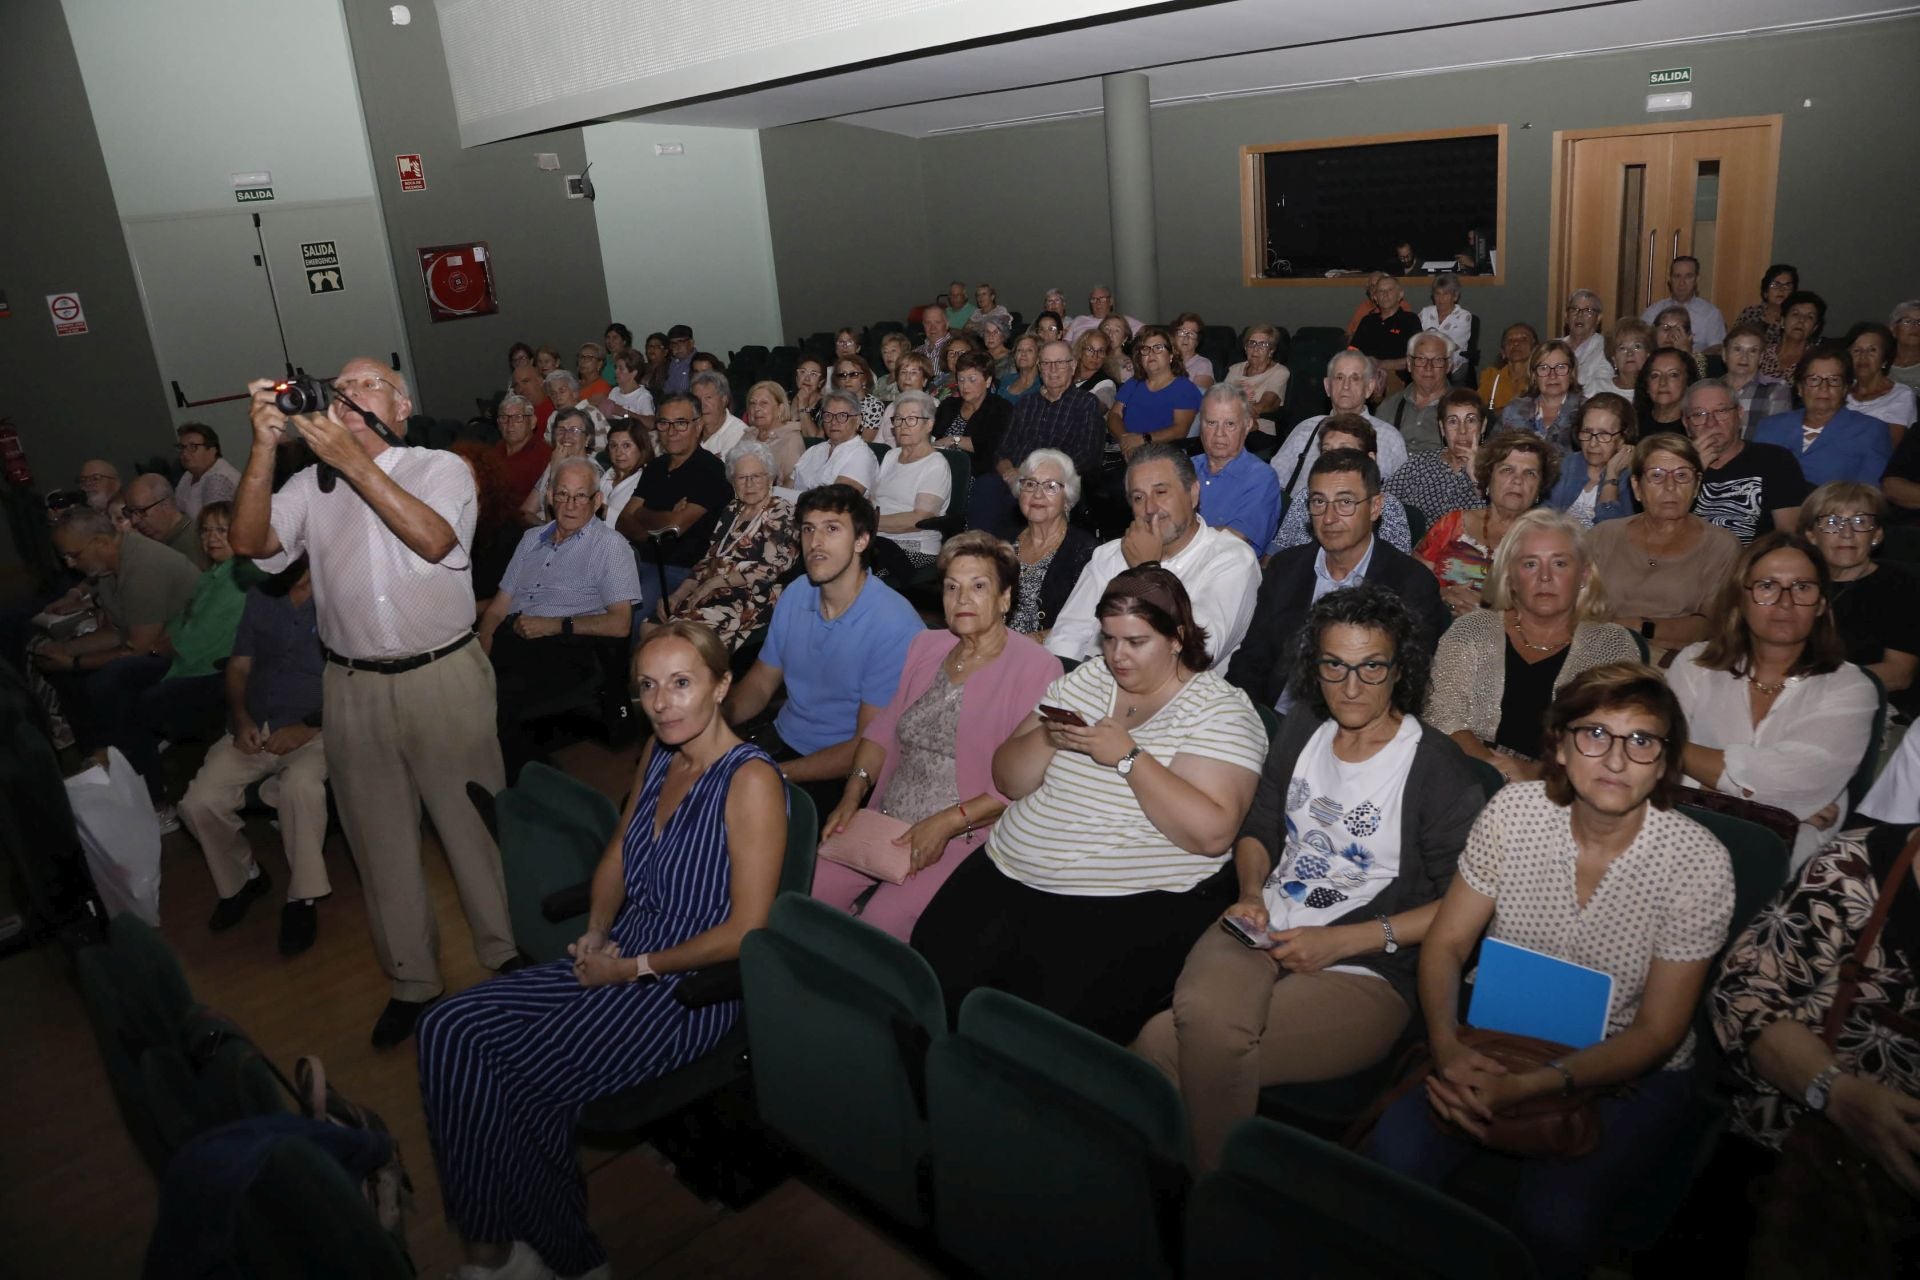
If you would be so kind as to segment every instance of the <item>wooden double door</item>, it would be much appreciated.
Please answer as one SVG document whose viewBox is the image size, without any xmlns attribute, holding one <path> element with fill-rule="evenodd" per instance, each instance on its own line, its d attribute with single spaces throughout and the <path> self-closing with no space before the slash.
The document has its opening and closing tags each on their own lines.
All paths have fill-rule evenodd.
<svg viewBox="0 0 1920 1280">
<path fill-rule="evenodd" d="M 1760 117 L 1599 130 L 1557 132 L 1554 137 L 1553 233 L 1547 314 L 1558 319 L 1566 295 L 1581 287 L 1599 292 L 1607 318 L 1640 314 L 1653 302 L 1668 296 L 1667 273 L 1674 258 L 1686 254 L 1700 259 L 1699 294 L 1715 304 L 1730 323 L 1739 310 L 1757 300 L 1760 277 L 1771 260 L 1781 116 Z"/>
</svg>

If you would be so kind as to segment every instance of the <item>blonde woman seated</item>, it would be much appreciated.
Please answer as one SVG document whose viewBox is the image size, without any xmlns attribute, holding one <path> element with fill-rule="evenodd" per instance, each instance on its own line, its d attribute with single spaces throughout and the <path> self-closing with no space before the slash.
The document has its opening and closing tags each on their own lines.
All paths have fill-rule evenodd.
<svg viewBox="0 0 1920 1280">
<path fill-rule="evenodd" d="M 789 402 L 785 390 L 776 381 L 766 380 L 754 384 L 747 392 L 745 417 L 749 430 L 745 438 L 766 445 L 771 452 L 774 468 L 774 483 L 779 486 L 790 485 L 794 468 L 808 447 L 802 425 L 791 419 Z"/>
<path fill-rule="evenodd" d="M 949 540 L 939 555 L 946 628 L 924 630 L 911 641 L 894 698 L 860 735 L 843 798 L 821 823 L 823 839 L 842 832 L 866 800 L 871 808 L 911 824 L 901 840 L 909 847 L 912 870 L 904 884 L 896 885 L 826 859 L 817 862 L 812 894 L 905 941 L 928 903 L 953 872 L 981 846 L 1008 801 L 992 779 L 992 753 L 1019 727 L 1062 671 L 1061 662 L 1032 639 L 1010 631 L 1005 622 L 1020 571 L 1011 546 L 981 531 L 966 531 Z"/>
<path fill-rule="evenodd" d="M 1449 736 L 1469 755 L 1490 763 L 1510 781 L 1539 779 L 1543 725 L 1556 693 L 1582 671 L 1609 662 L 1639 660 L 1639 649 L 1630 632 L 1611 622 L 1606 588 L 1585 553 L 1580 525 L 1565 512 L 1537 507 L 1516 519 L 1494 556 L 1487 583 L 1487 608 L 1466 613 L 1454 622 L 1439 642 L 1423 720 L 1432 728 Z"/>
<path fill-rule="evenodd" d="M 1847 811 L 1847 785 L 1866 752 L 1877 695 L 1866 675 L 1848 661 L 1831 609 L 1829 573 L 1815 548 L 1795 535 L 1773 530 L 1758 537 L 1741 554 L 1715 605 L 1716 632 L 1709 640 L 1681 650 L 1668 676 L 1692 729 L 1683 764 L 1690 783 L 1784 809 L 1802 819 L 1791 856 L 1795 873 L 1839 830 Z"/>
</svg>

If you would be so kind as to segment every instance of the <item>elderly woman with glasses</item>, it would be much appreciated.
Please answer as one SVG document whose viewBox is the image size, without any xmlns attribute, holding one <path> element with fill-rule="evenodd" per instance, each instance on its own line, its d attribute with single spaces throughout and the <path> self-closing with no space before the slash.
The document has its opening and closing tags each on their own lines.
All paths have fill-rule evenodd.
<svg viewBox="0 0 1920 1280">
<path fill-rule="evenodd" d="M 705 555 L 692 567 L 686 580 L 668 597 L 666 608 L 668 619 L 700 623 L 710 628 L 731 653 L 769 621 L 780 592 L 780 579 L 798 560 L 797 530 L 793 505 L 772 493 L 776 461 L 769 446 L 750 438 L 736 444 L 725 461 L 735 498 L 721 511 Z M 658 623 L 643 624 L 642 635 Z"/>
<path fill-rule="evenodd" d="M 1497 1213 L 1530 1248 L 1544 1277 L 1585 1277 L 1606 1241 L 1615 1209 L 1670 1157 L 1673 1130 L 1694 1103 L 1692 1020 L 1733 911 L 1734 879 L 1728 853 L 1709 831 L 1673 808 L 1690 722 L 1658 671 L 1638 663 L 1612 663 L 1586 670 L 1557 694 L 1544 726 L 1543 779 L 1503 786 L 1476 819 L 1420 951 L 1417 988 L 1434 1062 L 1425 1084 L 1388 1108 L 1367 1144 L 1367 1155 L 1403 1174 L 1437 1187 L 1464 1167 L 1488 1161 L 1519 1171 Z M 1461 1034 L 1459 993 L 1469 957 L 1484 936 L 1606 973 L 1613 980 L 1601 1039 L 1540 1067 L 1509 1070 L 1471 1047 Z M 1597 1147 L 1581 1156 L 1530 1158 L 1491 1154 L 1485 1144 L 1492 1121 L 1526 1104 L 1579 1089 L 1600 1089 Z"/>
<path fill-rule="evenodd" d="M 874 441 L 885 424 L 886 404 L 872 393 L 874 378 L 872 367 L 858 353 L 836 357 L 832 373 L 833 387 L 861 396 L 861 435 L 870 443 Z"/>
<path fill-rule="evenodd" d="M 1474 468 L 1475 481 L 1486 502 L 1477 509 L 1451 511 L 1435 520 L 1412 554 L 1434 572 L 1444 604 L 1456 618 L 1481 607 L 1487 576 L 1495 552 L 1519 516 L 1538 506 L 1557 481 L 1561 457 L 1547 442 L 1526 431 L 1504 430 L 1485 443 L 1477 453 Z"/>
<path fill-rule="evenodd" d="M 1853 378 L 1853 363 L 1846 349 L 1834 344 L 1810 349 L 1795 372 L 1795 384 L 1803 408 L 1767 418 L 1753 428 L 1751 439 L 1784 447 L 1795 455 L 1808 482 L 1816 486 L 1835 480 L 1849 480 L 1876 485 L 1889 468 L 1894 446 L 1887 423 L 1845 406 Z"/>
<path fill-rule="evenodd" d="M 1067 514 L 1079 501 L 1082 483 L 1072 459 L 1062 451 L 1047 448 L 1033 450 L 1021 463 L 1011 484 L 1023 523 L 1013 542 L 1020 577 L 1007 625 L 1044 643 L 1052 624 L 1072 592 L 1098 543 L 1088 531 L 1068 523 Z"/>
<path fill-rule="evenodd" d="M 1782 379 L 1760 373 L 1766 346 L 1764 326 L 1742 320 L 1730 329 L 1722 347 L 1722 356 L 1727 368 L 1723 380 L 1736 399 L 1741 411 L 1739 434 L 1743 439 L 1749 437 L 1755 425 L 1773 415 L 1789 411 L 1792 407 L 1791 389 Z"/>
<path fill-rule="evenodd" d="M 922 522 L 945 514 L 951 499 L 952 475 L 946 459 L 933 446 L 931 417 L 937 408 L 934 400 L 923 392 L 906 392 L 895 401 L 896 446 L 882 459 L 872 496 L 878 517 L 877 532 L 902 548 L 915 569 L 934 564 L 943 538 L 937 530 L 921 528 Z"/>
<path fill-rule="evenodd" d="M 1451 271 L 1441 271 L 1433 277 L 1430 286 L 1431 303 L 1420 310 L 1419 321 L 1422 330 L 1441 334 L 1451 342 L 1449 377 L 1460 374 L 1465 368 L 1465 354 L 1471 345 L 1473 313 L 1461 306 L 1462 287 L 1459 275 Z"/>
<path fill-rule="evenodd" d="M 1876 675 L 1890 694 L 1912 688 L 1920 657 L 1920 584 L 1898 564 L 1881 565 L 1872 556 L 1884 537 L 1882 525 L 1886 504 L 1879 488 L 1842 480 L 1817 488 L 1799 509 L 1799 531 L 1821 554 L 1829 574 L 1829 604 L 1849 661 Z"/>
<path fill-rule="evenodd" d="M 1246 398 L 1258 423 L 1256 428 L 1271 435 L 1276 433 L 1275 421 L 1285 401 L 1290 371 L 1275 359 L 1279 337 L 1279 328 L 1270 324 L 1256 324 L 1248 329 L 1242 339 L 1247 359 L 1229 366 L 1225 381 L 1239 389 Z"/>
<path fill-rule="evenodd" d="M 1450 511 L 1476 509 L 1485 505 L 1485 497 L 1475 483 L 1473 464 L 1485 426 L 1485 412 L 1479 394 L 1471 388 L 1455 388 L 1441 398 L 1436 413 L 1443 448 L 1415 454 L 1384 485 L 1385 492 L 1410 508 L 1418 508 L 1428 525 Z"/>
<path fill-rule="evenodd" d="M 1827 303 L 1821 295 L 1809 290 L 1797 290 L 1784 301 L 1780 338 L 1770 343 L 1763 356 L 1761 372 L 1787 378 L 1796 371 L 1807 354 L 1820 344 L 1827 312 Z"/>
<path fill-rule="evenodd" d="M 1204 320 L 1196 313 L 1184 312 L 1177 317 L 1172 327 L 1174 345 L 1179 352 L 1188 377 L 1203 393 L 1215 384 L 1216 376 L 1211 361 L 1198 352 L 1204 332 Z"/>
<path fill-rule="evenodd" d="M 520 511 L 522 525 L 529 528 L 538 527 L 554 519 L 549 493 L 558 465 L 569 458 L 592 456 L 589 445 L 594 430 L 591 419 L 584 407 L 556 409 L 550 423 L 552 446 L 548 464 L 540 478 L 523 500 Z"/>
<path fill-rule="evenodd" d="M 1501 415 L 1501 428 L 1530 431 L 1563 451 L 1572 450 L 1573 430 L 1582 396 L 1578 385 L 1579 363 L 1572 347 L 1557 338 L 1539 345 L 1531 355 L 1531 379 L 1526 394 L 1510 402 Z"/>
<path fill-rule="evenodd" d="M 1637 317 L 1624 317 L 1617 321 L 1610 335 L 1608 355 L 1615 372 L 1611 390 L 1631 403 L 1635 398 L 1640 374 L 1656 345 L 1652 327 Z"/>
<path fill-rule="evenodd" d="M 1606 520 L 1631 515 L 1635 508 L 1625 476 L 1633 457 L 1633 442 L 1637 436 L 1630 403 L 1615 393 L 1603 392 L 1582 402 L 1576 435 L 1579 458 L 1568 457 L 1563 463 L 1560 479 L 1547 500 L 1547 505 L 1568 514 L 1584 528 Z"/>
<path fill-rule="evenodd" d="M 851 485 L 864 495 L 870 493 L 876 481 L 878 465 L 872 449 L 860 434 L 861 402 L 853 393 L 835 389 L 822 397 L 820 420 L 826 438 L 807 449 L 793 469 L 793 497 L 811 488 L 836 483 Z M 893 414 L 897 426 L 899 414 Z"/>
<path fill-rule="evenodd" d="M 1878 694 L 1860 669 L 1849 662 L 1830 607 L 1828 571 L 1819 551 L 1798 536 L 1775 530 L 1760 535 L 1743 551 L 1719 595 L 1712 638 L 1682 650 L 1667 675 L 1693 729 L 1682 756 L 1689 781 L 1708 789 L 1785 809 L 1802 821 L 1791 856 L 1795 873 L 1838 831 L 1847 811 L 1849 781 L 1865 755 Z"/>
<path fill-rule="evenodd" d="M 1762 277 L 1759 302 L 1745 306 L 1736 317 L 1736 321 L 1761 326 L 1764 344 L 1768 349 L 1777 346 L 1783 333 L 1785 305 L 1788 298 L 1800 291 L 1800 277 L 1797 268 L 1790 264 L 1778 263 L 1769 265 Z M 1777 377 L 1779 369 L 1762 370 Z"/>
<path fill-rule="evenodd" d="M 1631 468 L 1631 492 L 1641 509 L 1640 514 L 1598 523 L 1588 538 L 1588 549 L 1614 603 L 1615 621 L 1644 637 L 1656 657 L 1674 651 L 1710 635 L 1713 602 L 1740 555 L 1740 544 L 1733 534 L 1693 513 L 1703 471 L 1699 453 L 1689 438 L 1673 433 L 1657 433 L 1644 438 L 1635 446 Z"/>
<path fill-rule="evenodd" d="M 1639 650 L 1630 633 L 1611 622 L 1606 590 L 1584 549 L 1582 525 L 1567 515 L 1543 506 L 1519 517 L 1495 554 L 1487 585 L 1487 607 L 1458 617 L 1439 642 L 1424 718 L 1427 724 L 1448 735 L 1468 754 L 1491 764 L 1510 781 L 1540 778 L 1541 726 L 1556 693 L 1581 672 L 1603 663 L 1638 660 Z"/>
</svg>

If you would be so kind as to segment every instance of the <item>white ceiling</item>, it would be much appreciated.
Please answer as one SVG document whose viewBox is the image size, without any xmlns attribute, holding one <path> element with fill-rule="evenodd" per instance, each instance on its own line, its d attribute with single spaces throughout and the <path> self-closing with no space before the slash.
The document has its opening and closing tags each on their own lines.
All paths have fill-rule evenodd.
<svg viewBox="0 0 1920 1280">
<path fill-rule="evenodd" d="M 1335 6 L 1285 0 L 1228 0 L 1070 30 L 926 55 L 639 114 L 650 122 L 759 128 L 827 118 L 916 137 L 1100 112 L 1103 73 L 1150 70 L 1154 105 L 1408 75 L 1920 13 L 1920 5 L 1892 5 L 1872 0 L 1603 0 L 1560 4 L 1550 0 L 1346 0 Z"/>
</svg>

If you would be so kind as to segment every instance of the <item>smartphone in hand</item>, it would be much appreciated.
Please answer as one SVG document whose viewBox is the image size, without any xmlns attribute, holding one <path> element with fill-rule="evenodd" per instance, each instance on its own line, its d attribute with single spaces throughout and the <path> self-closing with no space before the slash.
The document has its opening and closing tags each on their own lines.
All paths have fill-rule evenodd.
<svg viewBox="0 0 1920 1280">
<path fill-rule="evenodd" d="M 1266 930 L 1255 926 L 1240 917 L 1232 916 L 1224 916 L 1219 921 L 1220 927 L 1242 944 L 1252 949 L 1269 950 L 1276 946 L 1276 942 Z"/>
<path fill-rule="evenodd" d="M 1071 709 L 1050 704 L 1040 703 L 1036 711 L 1045 719 L 1058 724 L 1086 727 L 1087 722 L 1081 714 Z"/>
</svg>

